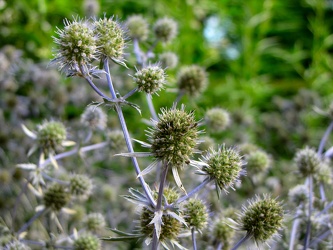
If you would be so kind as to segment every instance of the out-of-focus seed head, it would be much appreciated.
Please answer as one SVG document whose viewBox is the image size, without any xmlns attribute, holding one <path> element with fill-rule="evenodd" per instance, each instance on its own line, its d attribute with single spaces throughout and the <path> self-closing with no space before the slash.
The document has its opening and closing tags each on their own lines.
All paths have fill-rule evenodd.
<svg viewBox="0 0 333 250">
<path fill-rule="evenodd" d="M 144 92 L 148 94 L 153 94 L 157 92 L 162 89 L 164 84 L 165 84 L 165 75 L 164 71 L 160 66 L 156 65 L 152 66 L 149 66 L 137 71 L 133 77 L 134 81 L 138 86 L 138 90 L 142 92 Z"/>
<path fill-rule="evenodd" d="M 37 142 L 40 148 L 44 150 L 44 152 L 54 151 L 62 146 L 62 142 L 66 140 L 67 134 L 65 126 L 60 122 L 54 121 L 45 121 L 45 122 L 38 126 L 37 129 Z"/>
<path fill-rule="evenodd" d="M 99 58 L 104 59 L 105 57 L 117 60 L 118 61 L 123 59 L 124 50 L 125 46 L 125 37 L 124 32 L 122 28 L 117 21 L 114 21 L 112 17 L 108 18 L 104 17 L 94 22 L 94 33 L 97 37 L 96 43 L 99 49 Z"/>
<path fill-rule="evenodd" d="M 158 19 L 154 25 L 153 29 L 156 37 L 158 39 L 165 43 L 167 43 L 174 39 L 177 34 L 178 26 L 176 22 L 173 19 L 165 17 L 165 18 Z"/>
<path fill-rule="evenodd" d="M 208 175 L 211 179 L 215 181 L 216 187 L 218 192 L 223 189 L 226 193 L 228 188 L 233 188 L 234 184 L 240 182 L 239 178 L 244 172 L 243 167 L 244 163 L 242 157 L 236 149 L 232 148 L 228 148 L 224 145 L 221 145 L 216 152 L 212 147 L 207 153 L 202 160 L 205 164 L 197 173 L 204 175 Z"/>
<path fill-rule="evenodd" d="M 123 152 L 127 149 L 126 144 L 123 133 L 121 130 L 113 130 L 109 132 L 108 131 L 107 136 L 108 140 L 110 149 L 115 152 Z"/>
<path fill-rule="evenodd" d="M 94 17 L 98 15 L 100 9 L 100 5 L 98 0 L 84 0 L 83 5 L 83 7 L 87 17 Z"/>
<path fill-rule="evenodd" d="M 227 217 L 221 216 L 218 217 L 220 218 L 215 219 L 209 231 L 209 237 L 210 235 L 212 241 L 218 245 L 218 244 L 223 243 L 223 250 L 226 249 L 224 250 L 230 249 L 231 246 L 235 235 L 235 230 L 232 229 L 229 225 L 230 222 L 228 221 Z"/>
<path fill-rule="evenodd" d="M 251 174 L 258 174 L 264 172 L 269 168 L 271 161 L 269 155 L 265 152 L 261 150 L 257 150 L 252 152 L 251 152 L 245 156 L 246 166 L 247 172 Z"/>
<path fill-rule="evenodd" d="M 74 241 L 73 248 L 74 246 L 74 250 L 102 250 L 100 241 L 97 236 L 89 235 L 89 234 L 87 235 L 82 235 Z"/>
<path fill-rule="evenodd" d="M 207 153 L 205 152 L 209 151 L 209 149 L 214 147 L 215 143 L 214 139 L 208 136 L 204 136 L 199 138 L 198 150 L 199 150 L 204 153 Z"/>
<path fill-rule="evenodd" d="M 89 127 L 92 129 L 103 129 L 106 127 L 107 117 L 104 111 L 99 107 L 92 106 L 88 106 L 82 114 L 81 117 L 81 123 L 88 127 Z"/>
<path fill-rule="evenodd" d="M 174 107 L 170 109 L 161 109 L 162 113 L 159 116 L 159 121 L 155 122 L 155 126 L 149 131 L 150 136 L 149 140 L 151 143 L 151 150 L 156 159 L 172 164 L 174 166 L 181 167 L 190 161 L 190 157 L 193 153 L 197 142 L 198 132 L 197 127 L 197 123 L 195 120 L 193 112 L 189 113 L 185 111 L 185 106 L 182 106 L 182 108 L 178 109 Z"/>
<path fill-rule="evenodd" d="M 252 152 L 259 150 L 258 146 L 254 145 L 256 144 L 248 143 L 242 143 L 244 144 L 240 144 L 238 147 L 239 150 L 242 155 L 246 155 L 251 153 Z"/>
<path fill-rule="evenodd" d="M 159 55 L 159 60 L 162 66 L 163 67 L 168 69 L 172 69 L 176 67 L 178 63 L 178 57 L 175 53 L 171 52 L 165 52 Z"/>
<path fill-rule="evenodd" d="M 44 194 L 43 201 L 44 199 L 44 204 L 46 208 L 50 208 L 54 211 L 58 211 L 62 209 L 69 201 L 70 199 L 70 195 L 66 189 L 65 188 L 65 187 L 57 183 L 54 183 L 54 184 L 48 187 Z"/>
<path fill-rule="evenodd" d="M 273 199 L 268 195 L 264 195 L 262 199 L 259 195 L 254 199 L 248 201 L 248 206 L 243 206 L 243 210 L 238 220 L 238 224 L 240 225 L 240 230 L 243 230 L 250 234 L 256 243 L 266 242 L 278 234 L 278 231 L 282 228 L 284 215 L 284 211 L 281 203 L 274 199 Z"/>
<path fill-rule="evenodd" d="M 305 185 L 298 185 L 289 190 L 288 197 L 289 195 L 289 200 L 297 206 L 301 204 L 305 204 L 308 202 L 309 196 L 308 187 Z"/>
<path fill-rule="evenodd" d="M 57 32 L 59 38 L 54 37 L 54 41 L 58 46 L 55 56 L 54 62 L 58 63 L 61 69 L 65 71 L 72 69 L 77 69 L 81 65 L 88 65 L 92 60 L 96 59 L 96 54 L 97 50 L 96 43 L 96 37 L 93 32 L 87 20 L 74 19 L 72 22 L 66 19 L 64 20 L 65 26 L 63 30 L 58 28 Z"/>
<path fill-rule="evenodd" d="M 230 125 L 231 121 L 229 113 L 225 110 L 221 108 L 212 108 L 208 110 L 207 111 L 204 119 L 208 130 L 213 133 L 218 133 L 223 131 Z"/>
<path fill-rule="evenodd" d="M 201 67 L 196 65 L 193 65 L 189 66 L 182 67 L 177 76 L 177 82 L 179 90 L 189 95 L 190 96 L 197 96 L 202 93 L 205 89 L 207 85 L 208 80 L 207 79 L 207 74 L 205 70 Z"/>
<path fill-rule="evenodd" d="M 189 199 L 184 205 L 184 209 L 183 211 L 185 220 L 188 225 L 189 226 L 194 228 L 197 230 L 201 230 L 206 228 L 207 227 L 208 215 L 207 207 L 205 205 L 201 200 L 197 199 Z"/>
<path fill-rule="evenodd" d="M 84 220 L 84 223 L 88 230 L 91 231 L 95 232 L 99 230 L 104 228 L 105 226 L 106 225 L 104 216 L 100 213 L 90 213 L 92 214 L 88 214 Z"/>
<path fill-rule="evenodd" d="M 307 147 L 306 148 L 299 150 L 294 158 L 294 162 L 295 162 L 299 172 L 303 177 L 305 177 L 316 174 L 319 170 L 321 168 L 322 162 L 320 158 L 314 149 Z"/>
<path fill-rule="evenodd" d="M 140 15 L 131 15 L 126 21 L 126 25 L 128 29 L 128 33 L 129 37 L 133 39 L 137 39 L 139 41 L 143 41 L 147 40 L 149 32 L 149 26 L 147 20 Z"/>
<path fill-rule="evenodd" d="M 70 183 L 70 193 L 80 199 L 87 199 L 92 192 L 93 185 L 91 179 L 88 177 L 84 175 L 80 175 L 78 174 L 71 176 L 71 177 L 69 181 Z"/>
</svg>

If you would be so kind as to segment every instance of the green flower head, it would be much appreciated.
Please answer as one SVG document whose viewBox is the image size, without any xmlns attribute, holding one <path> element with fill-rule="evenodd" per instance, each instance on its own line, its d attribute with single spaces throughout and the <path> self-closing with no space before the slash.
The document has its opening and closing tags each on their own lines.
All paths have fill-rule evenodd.
<svg viewBox="0 0 333 250">
<path fill-rule="evenodd" d="M 140 40 L 138 41 L 143 41 L 147 40 L 149 32 L 149 26 L 147 20 L 145 19 L 140 15 L 131 15 L 126 21 L 126 25 L 128 29 L 128 34 L 130 38 Z"/>
<path fill-rule="evenodd" d="M 201 67 L 196 65 L 193 65 L 189 66 L 182 67 L 177 76 L 177 82 L 179 90 L 189 95 L 190 96 L 197 96 L 203 92 L 207 85 L 208 80 L 207 79 L 207 74 L 205 70 Z"/>
<path fill-rule="evenodd" d="M 164 84 L 165 84 L 165 75 L 164 71 L 160 66 L 156 65 L 151 65 L 153 66 L 148 66 L 142 69 L 138 70 L 135 74 L 133 78 L 135 83 L 138 85 L 138 91 L 147 93 L 148 94 L 153 94 L 162 89 Z"/>
<path fill-rule="evenodd" d="M 178 25 L 177 24 L 173 19 L 165 17 L 165 18 L 158 19 L 153 27 L 156 38 L 160 40 L 165 43 L 167 43 L 174 39 L 177 34 Z"/>
<path fill-rule="evenodd" d="M 66 128 L 65 127 L 61 122 L 53 121 L 45 121 L 45 122 L 38 126 L 37 129 L 37 142 L 40 148 L 42 148 L 45 152 L 54 151 L 58 148 L 62 146 L 62 143 L 66 140 L 67 134 Z"/>
<path fill-rule="evenodd" d="M 300 150 L 296 153 L 296 155 L 293 162 L 295 162 L 299 172 L 303 177 L 307 177 L 307 176 L 316 174 L 319 170 L 321 168 L 322 162 L 321 158 L 319 156 L 315 150 L 308 147 L 305 148 Z"/>
<path fill-rule="evenodd" d="M 66 189 L 65 188 L 65 187 L 57 183 L 54 183 L 54 184 L 48 187 L 44 194 L 44 204 L 46 208 L 50 208 L 54 211 L 59 211 L 68 203 L 70 199 L 70 195 Z"/>
<path fill-rule="evenodd" d="M 184 216 L 185 220 L 188 225 L 189 226 L 194 228 L 197 230 L 201 230 L 206 228 L 207 227 L 208 215 L 207 207 L 205 205 L 201 200 L 192 198 L 187 201 L 184 205 Z"/>
<path fill-rule="evenodd" d="M 73 244 L 74 250 L 101 250 L 101 244 L 99 239 L 95 236 L 89 234 L 87 235 L 83 235 L 78 238 L 74 241 L 74 246 Z"/>
</svg>

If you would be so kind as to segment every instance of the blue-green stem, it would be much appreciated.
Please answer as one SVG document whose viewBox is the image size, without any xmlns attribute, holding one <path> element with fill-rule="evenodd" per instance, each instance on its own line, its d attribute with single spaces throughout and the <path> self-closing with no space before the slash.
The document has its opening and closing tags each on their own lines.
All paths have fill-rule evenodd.
<svg viewBox="0 0 333 250">
<path fill-rule="evenodd" d="M 311 230 L 311 218 L 312 210 L 313 194 L 312 196 L 313 190 L 313 177 L 311 174 L 308 178 L 309 192 L 309 196 L 308 213 L 308 217 L 307 221 L 306 232 L 304 240 L 304 245 L 303 250 L 306 250 L 308 247 L 310 238 Z"/>
<path fill-rule="evenodd" d="M 245 242 L 253 235 L 249 233 L 247 233 L 242 239 L 237 242 L 237 244 L 230 250 L 235 250 L 237 249 Z"/>
<path fill-rule="evenodd" d="M 115 102 L 115 106 L 122 129 L 127 147 L 130 153 L 134 153 L 134 152 L 131 140 L 124 117 L 122 110 L 119 104 Z M 141 171 L 137 160 L 136 157 L 131 157 L 136 173 L 143 189 L 148 199 L 153 207 L 157 206 L 150 192 L 147 187 L 147 185 L 142 176 L 139 176 Z M 109 67 L 108 59 L 106 58 L 104 61 L 104 67 L 109 88 L 111 95 L 113 99 L 117 99 L 116 93 L 114 88 L 113 85 L 110 72 Z"/>
<path fill-rule="evenodd" d="M 162 201 L 164 189 L 166 178 L 168 172 L 169 166 L 170 165 L 166 164 L 163 167 L 163 171 L 162 171 L 160 179 L 160 183 L 158 195 L 157 202 L 155 209 L 155 212 L 157 212 L 161 210 L 162 208 Z M 153 235 L 152 250 L 157 250 L 159 245 L 159 237 L 157 234 L 156 230 L 154 230 Z"/>
<path fill-rule="evenodd" d="M 297 210 L 294 221 L 293 222 L 292 228 L 290 236 L 289 246 L 289 250 L 293 250 L 294 248 L 297 232 L 299 226 L 301 221 L 302 220 L 298 218 L 302 213 L 302 209 L 301 207 Z"/>
<path fill-rule="evenodd" d="M 45 208 L 43 210 L 39 211 L 26 223 L 18 230 L 17 234 L 19 235 L 23 232 L 27 230 L 28 228 L 34 221 L 47 212 L 48 212 L 49 209 Z"/>
<path fill-rule="evenodd" d="M 152 96 L 150 94 L 146 94 L 147 103 L 152 117 L 154 119 L 152 120 L 158 121 L 158 117 L 153 104 L 152 100 Z"/>
<path fill-rule="evenodd" d="M 196 234 L 195 229 L 196 228 L 192 227 L 191 232 L 192 240 L 193 250 L 197 250 L 196 239 L 195 232 Z"/>
</svg>

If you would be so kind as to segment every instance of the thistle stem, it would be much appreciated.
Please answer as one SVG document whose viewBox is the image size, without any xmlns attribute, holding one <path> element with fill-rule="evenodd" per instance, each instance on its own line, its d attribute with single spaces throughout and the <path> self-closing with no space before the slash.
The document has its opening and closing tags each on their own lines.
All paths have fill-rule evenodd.
<svg viewBox="0 0 333 250">
<path fill-rule="evenodd" d="M 308 178 L 309 192 L 309 196 L 308 213 L 308 219 L 306 228 L 306 232 L 304 240 L 304 245 L 303 250 L 305 250 L 308 248 L 311 231 L 311 218 L 312 210 L 313 194 L 312 196 L 313 188 L 313 177 L 311 174 Z"/>
<path fill-rule="evenodd" d="M 298 209 L 295 216 L 296 217 L 294 221 L 293 222 L 291 233 L 290 235 L 289 250 L 293 250 L 294 248 L 295 241 L 298 227 L 299 227 L 300 221 L 300 219 L 298 219 L 298 214 L 303 212 L 302 211 L 301 209 Z"/>
<path fill-rule="evenodd" d="M 150 94 L 146 94 L 147 103 L 151 114 L 153 119 L 156 121 L 158 121 L 158 117 L 154 107 L 154 105 L 152 101 L 152 96 Z"/>
<path fill-rule="evenodd" d="M 239 248 L 243 243 L 249 239 L 252 235 L 248 233 L 249 234 L 247 234 L 241 239 L 237 242 L 237 244 L 230 250 L 235 250 Z"/>
<path fill-rule="evenodd" d="M 18 235 L 25 231 L 26 231 L 27 228 L 37 219 L 48 211 L 48 209 L 44 208 L 43 210 L 39 211 L 26 223 L 19 229 L 17 233 Z"/>
<path fill-rule="evenodd" d="M 196 239 L 195 233 L 195 229 L 193 226 L 191 230 L 192 240 L 193 250 L 197 250 Z"/>
<path fill-rule="evenodd" d="M 134 152 L 131 140 L 124 117 L 122 110 L 119 104 L 117 103 L 116 102 L 115 106 L 122 129 L 125 140 L 128 150 L 130 153 L 134 153 Z M 143 189 L 148 199 L 153 207 L 157 206 L 150 192 L 147 187 L 147 185 L 142 176 L 139 176 L 139 175 L 141 171 L 137 160 L 136 157 L 131 157 L 136 173 Z M 111 95 L 113 99 L 117 99 L 117 98 L 113 85 L 109 68 L 108 60 L 107 57 L 104 61 L 104 67 Z"/>
</svg>

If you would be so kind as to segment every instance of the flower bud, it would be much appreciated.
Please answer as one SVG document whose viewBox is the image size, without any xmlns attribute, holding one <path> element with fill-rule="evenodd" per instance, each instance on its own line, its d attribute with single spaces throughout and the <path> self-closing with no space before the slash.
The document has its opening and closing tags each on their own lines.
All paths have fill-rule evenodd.
<svg viewBox="0 0 333 250">
<path fill-rule="evenodd" d="M 138 86 L 138 90 L 142 92 L 144 92 L 148 94 L 153 94 L 160 90 L 163 86 L 165 82 L 165 74 L 163 69 L 162 69 L 158 66 L 149 66 L 137 71 L 134 76 L 134 80 L 135 82 Z"/>
<path fill-rule="evenodd" d="M 256 199 L 250 200 L 248 201 L 249 205 L 246 207 L 244 206 L 241 214 L 238 220 L 240 226 L 240 230 L 244 230 L 245 231 L 252 236 L 256 243 L 265 242 L 271 238 L 278 233 L 282 226 L 283 219 L 284 213 L 282 206 L 279 202 L 267 195 L 264 195 L 263 198 L 257 195 Z"/>
<path fill-rule="evenodd" d="M 54 184 L 48 187 L 44 194 L 43 201 L 44 199 L 44 204 L 46 208 L 50 208 L 54 211 L 58 211 L 62 209 L 68 202 L 70 200 L 70 196 L 66 189 L 65 191 L 65 187 L 57 183 L 54 183 Z"/>
<path fill-rule="evenodd" d="M 128 29 L 128 34 L 130 38 L 140 40 L 138 41 L 143 41 L 147 40 L 149 32 L 149 26 L 147 20 L 145 19 L 140 15 L 133 15 L 127 18 L 126 25 Z"/>
<path fill-rule="evenodd" d="M 91 179 L 84 175 L 73 175 L 70 179 L 70 193 L 75 196 L 76 196 L 80 199 L 87 199 L 90 194 L 91 194 L 93 186 L 92 183 Z"/>
<path fill-rule="evenodd" d="M 37 127 L 37 142 L 38 144 L 45 152 L 54 151 L 61 146 L 62 142 L 67 139 L 66 138 L 67 134 L 65 126 L 60 122 L 54 121 L 47 121 Z"/>
<path fill-rule="evenodd" d="M 223 131 L 230 125 L 231 121 L 229 113 L 225 110 L 221 108 L 213 108 L 211 109 L 210 109 L 206 112 L 204 120 L 207 127 L 212 133 L 218 133 Z"/>
<path fill-rule="evenodd" d="M 81 123 L 82 123 L 86 126 L 90 127 L 92 129 L 103 129 L 106 127 L 107 117 L 103 110 L 101 108 L 93 106 L 88 106 L 85 110 L 83 114 L 81 116 Z"/>
<path fill-rule="evenodd" d="M 94 22 L 94 33 L 97 37 L 96 45 L 97 45 L 100 51 L 99 56 L 101 60 L 106 57 L 117 60 L 122 60 L 125 46 L 124 32 L 119 23 L 113 20 L 113 18 L 108 18 L 104 17 L 104 18 Z"/>
<path fill-rule="evenodd" d="M 176 67 L 178 63 L 178 57 L 175 53 L 171 52 L 165 52 L 159 55 L 159 60 L 162 66 L 163 67 L 168 69 L 172 69 Z"/>
<path fill-rule="evenodd" d="M 185 203 L 184 208 L 184 216 L 185 220 L 188 225 L 189 226 L 194 228 L 197 230 L 201 230 L 207 227 L 208 214 L 207 209 L 205 205 L 201 200 L 197 199 L 190 199 Z"/>
<path fill-rule="evenodd" d="M 169 42 L 173 39 L 174 39 L 177 34 L 177 28 L 178 30 L 177 24 L 174 20 L 166 17 L 164 18 L 158 19 L 154 26 L 154 31 L 156 38 L 160 40 L 165 43 Z"/>
<path fill-rule="evenodd" d="M 87 234 L 89 235 L 83 235 L 78 238 L 74 241 L 74 250 L 100 250 L 101 248 L 101 244 L 99 240 L 96 236 L 91 235 Z"/>
<path fill-rule="evenodd" d="M 207 85 L 207 75 L 204 69 L 196 65 L 193 65 L 189 66 L 182 67 L 177 76 L 177 83 L 180 91 L 184 92 L 190 96 L 197 96 L 203 92 Z"/>
</svg>

